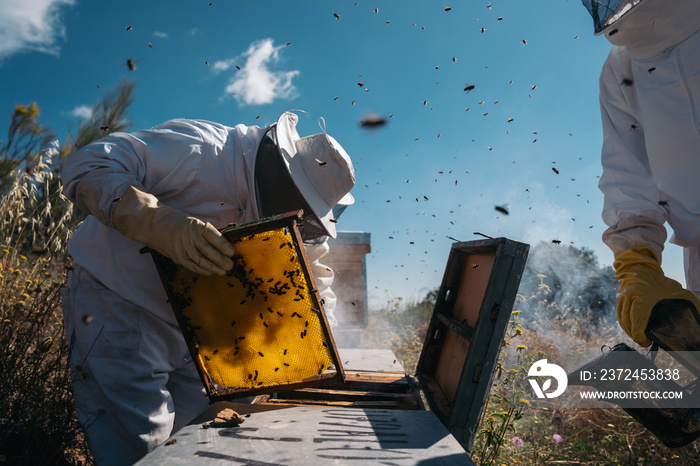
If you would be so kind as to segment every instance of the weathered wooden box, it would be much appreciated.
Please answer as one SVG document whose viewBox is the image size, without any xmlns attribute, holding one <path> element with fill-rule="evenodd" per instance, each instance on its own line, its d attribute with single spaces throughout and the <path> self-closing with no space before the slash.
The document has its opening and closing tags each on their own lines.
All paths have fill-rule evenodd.
<svg viewBox="0 0 700 466">
<path fill-rule="evenodd" d="M 417 369 L 417 376 L 430 407 L 466 450 L 470 450 L 491 383 L 499 353 L 510 318 L 529 249 L 529 245 L 502 238 L 453 243 Z"/>
</svg>

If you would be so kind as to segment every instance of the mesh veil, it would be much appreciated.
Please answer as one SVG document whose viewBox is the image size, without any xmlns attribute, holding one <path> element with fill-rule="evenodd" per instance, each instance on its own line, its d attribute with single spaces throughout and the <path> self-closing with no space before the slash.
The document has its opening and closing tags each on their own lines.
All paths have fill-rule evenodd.
<svg viewBox="0 0 700 466">
<path fill-rule="evenodd" d="M 622 17 L 626 13 L 643 0 L 582 0 L 583 5 L 587 8 L 594 21 L 594 30 L 596 35 L 601 34 L 603 30 L 610 26 Z"/>
</svg>

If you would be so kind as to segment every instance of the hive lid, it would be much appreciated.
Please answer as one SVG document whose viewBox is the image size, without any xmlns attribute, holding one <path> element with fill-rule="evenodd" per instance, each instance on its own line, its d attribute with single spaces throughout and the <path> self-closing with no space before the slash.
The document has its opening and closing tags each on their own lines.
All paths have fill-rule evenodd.
<svg viewBox="0 0 700 466">
<path fill-rule="evenodd" d="M 275 216 L 248 224 L 226 228 L 220 232 L 232 242 L 236 251 L 233 269 L 224 276 L 202 276 L 188 270 L 155 251 L 151 252 L 169 300 L 211 402 L 288 389 L 315 386 L 344 381 L 344 373 L 302 241 L 298 226 L 301 215 L 300 211 Z"/>
<path fill-rule="evenodd" d="M 430 407 L 468 452 L 471 448 L 488 392 L 502 343 L 508 324 L 530 245 L 503 238 L 492 239 L 453 243 L 450 251 L 444 275 L 417 368 L 417 376 Z"/>
</svg>

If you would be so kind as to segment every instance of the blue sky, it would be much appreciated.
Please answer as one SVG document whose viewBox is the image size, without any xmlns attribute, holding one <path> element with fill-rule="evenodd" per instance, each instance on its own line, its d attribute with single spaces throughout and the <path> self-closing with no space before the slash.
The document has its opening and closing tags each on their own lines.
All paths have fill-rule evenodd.
<svg viewBox="0 0 700 466">
<path fill-rule="evenodd" d="M 116 2 L 78 0 L 0 0 L 0 128 L 6 128 L 14 105 L 36 102 L 42 110 L 41 120 L 64 138 L 102 95 L 122 79 L 136 80 L 135 101 L 131 108 L 132 129 L 143 129 L 176 117 L 201 118 L 227 124 L 269 125 L 285 110 L 302 109 L 326 121 L 327 129 L 353 157 L 356 170 L 355 205 L 341 216 L 338 229 L 372 232 L 372 252 L 368 259 L 369 294 L 375 305 L 393 297 L 421 298 L 426 291 L 439 286 L 453 238 L 465 241 L 480 238 L 474 231 L 534 244 L 556 240 L 594 250 L 603 266 L 612 263 L 612 255 L 599 238 L 605 227 L 600 218 L 602 197 L 597 187 L 600 170 L 599 153 L 602 139 L 598 101 L 598 76 L 610 46 L 604 38 L 592 36 L 592 21 L 579 0 L 552 1 L 536 8 L 521 0 L 386 1 L 345 1 L 335 0 L 244 2 L 235 1 L 131 0 Z M 683 280 L 680 248 L 668 245 L 663 264 L 668 276 Z M 384 116 L 389 125 L 372 131 L 360 127 L 359 120 L 373 114 Z M 302 115 L 299 130 L 302 135 L 319 132 L 315 121 Z M 506 206 L 509 216 L 496 211 L 494 206 Z M 126 59 L 134 60 L 136 70 L 130 71 Z"/>
</svg>

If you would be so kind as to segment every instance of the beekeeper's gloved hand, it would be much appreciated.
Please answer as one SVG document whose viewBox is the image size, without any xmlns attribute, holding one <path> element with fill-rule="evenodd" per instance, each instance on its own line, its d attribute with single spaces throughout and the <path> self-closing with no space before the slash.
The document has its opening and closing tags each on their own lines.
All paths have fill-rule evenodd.
<svg viewBox="0 0 700 466">
<path fill-rule="evenodd" d="M 633 247 L 618 255 L 613 265 L 616 271 L 620 286 L 617 296 L 617 312 L 619 324 L 634 341 L 643 346 L 649 346 L 652 342 L 645 334 L 646 329 L 652 309 L 659 302 L 666 299 L 684 299 L 690 301 L 700 310 L 700 301 L 694 294 L 684 288 L 675 280 L 665 277 L 656 253 L 650 247 Z"/>
<path fill-rule="evenodd" d="M 223 275 L 234 266 L 230 257 L 235 253 L 234 246 L 209 223 L 205 223 L 178 210 L 164 205 L 154 196 L 145 192 L 140 187 L 130 186 L 120 200 L 113 212 L 113 224 L 115 229 L 129 238 L 157 251 L 193 272 L 204 275 L 218 274 Z"/>
</svg>

